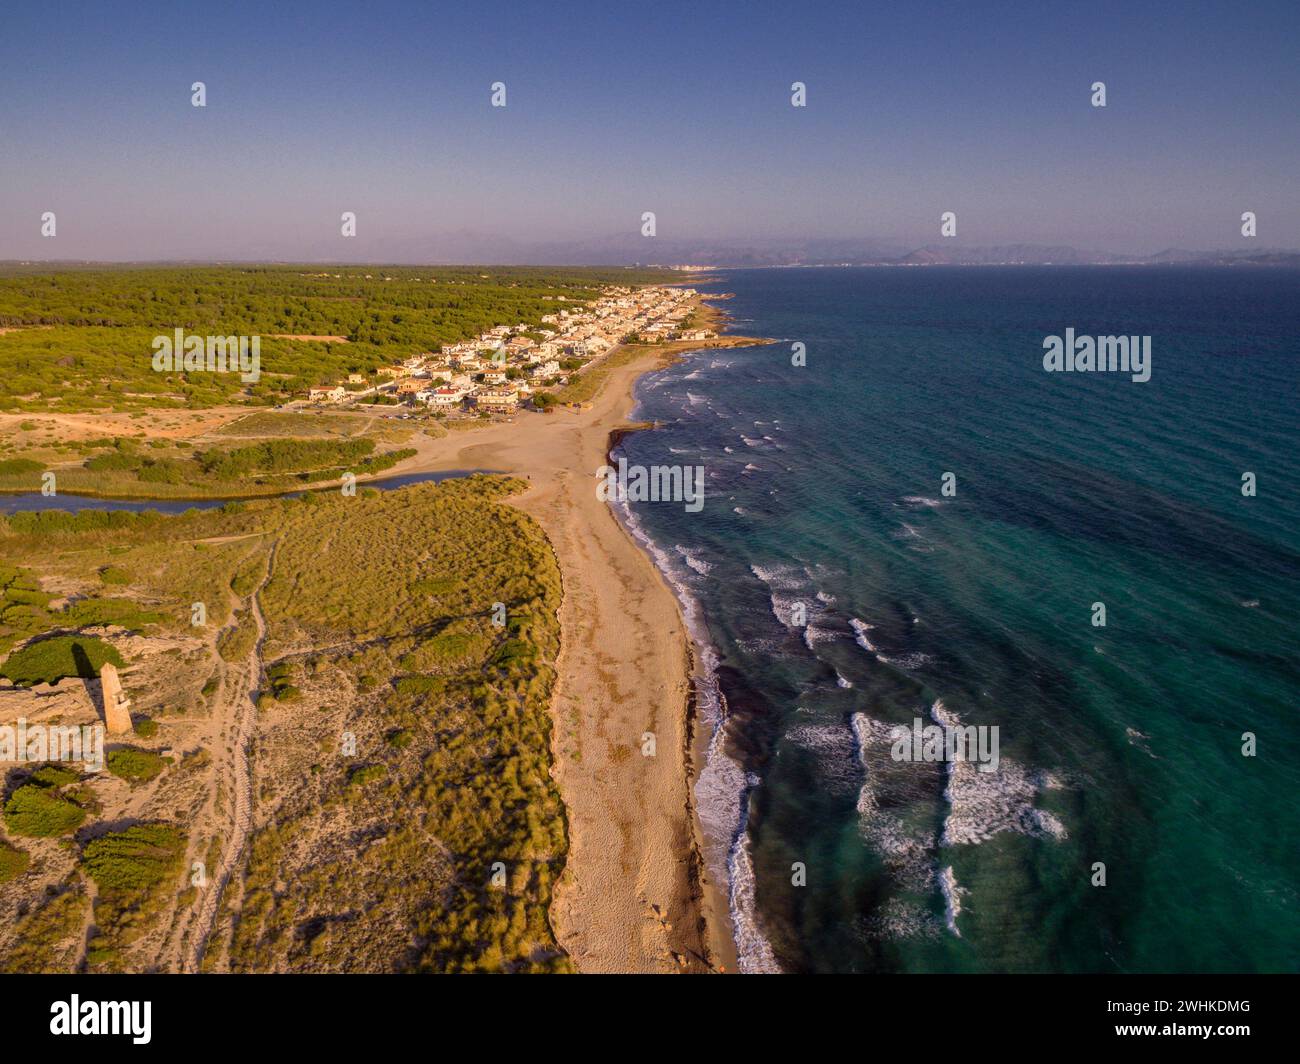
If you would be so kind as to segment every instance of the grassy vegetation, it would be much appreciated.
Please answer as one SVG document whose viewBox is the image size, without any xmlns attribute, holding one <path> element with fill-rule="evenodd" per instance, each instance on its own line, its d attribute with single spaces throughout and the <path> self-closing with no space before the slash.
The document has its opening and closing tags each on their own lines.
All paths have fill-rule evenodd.
<svg viewBox="0 0 1300 1064">
<path fill-rule="evenodd" d="M 1 575 L 9 609 L 22 610 L 23 638 L 66 624 L 77 606 L 89 617 L 151 617 L 157 632 L 192 635 L 190 603 L 207 603 L 206 639 L 238 658 L 254 649 L 252 617 L 231 616 L 232 589 L 243 597 L 257 588 L 275 546 L 272 575 L 260 594 L 268 633 L 261 655 L 269 701 L 258 728 L 284 720 L 297 739 L 274 749 L 303 751 L 279 778 L 259 765 L 258 778 L 277 792 L 299 787 L 249 843 L 228 963 L 237 969 L 493 971 L 567 968 L 546 916 L 566 847 L 563 809 L 550 774 L 550 698 L 558 640 L 559 572 L 538 525 L 506 502 L 523 484 L 497 477 L 476 477 L 346 497 L 334 492 L 293 500 L 259 500 L 173 516 L 101 512 L 21 514 L 0 521 L 0 554 L 13 564 Z M 89 965 L 126 968 L 151 962 L 134 943 L 169 914 L 181 884 L 104 897 L 104 847 L 86 845 L 87 871 L 101 888 Z M 98 813 L 72 775 L 26 779 L 5 805 L 10 835 L 68 833 Z M 43 586 L 96 588 L 110 565 L 131 575 L 111 598 L 91 598 L 55 611 Z M 157 754 L 129 749 L 110 753 L 110 772 L 143 781 L 158 767 Z M 209 661 L 176 671 L 176 703 L 202 688 L 215 695 Z M 366 845 L 330 846 L 318 834 L 330 822 Z M 360 737 L 356 757 L 340 755 L 336 737 L 344 729 Z M 301 740 L 305 726 L 319 727 L 321 752 Z M 505 628 L 491 623 L 497 601 L 508 606 Z M 216 765 L 207 758 L 193 778 L 211 780 Z M 506 867 L 505 889 L 492 884 L 497 861 Z M 5 962 L 29 966 L 53 962 L 13 957 Z M 173 847 L 156 845 L 167 868 Z M 171 770 L 175 788 L 189 760 Z"/>
<path fill-rule="evenodd" d="M 62 890 L 33 912 L 20 919 L 16 928 L 15 945 L 0 961 L 0 971 L 9 974 L 51 974 L 68 972 L 81 953 L 81 934 L 90 902 L 80 885 L 76 884 Z"/>
<path fill-rule="evenodd" d="M 81 867 L 97 888 L 95 919 L 99 934 L 89 945 L 86 962 L 93 968 L 113 970 L 119 967 L 123 950 L 150 928 L 164 905 L 183 867 L 187 839 L 185 833 L 173 825 L 162 823 L 136 825 L 100 836 L 88 842 L 81 856 Z"/>
<path fill-rule="evenodd" d="M 294 438 L 349 437 L 357 434 L 365 423 L 365 419 L 344 415 L 311 412 L 285 411 L 287 412 L 257 410 L 241 416 L 219 429 L 214 435 L 240 437 L 290 437 Z"/>
<path fill-rule="evenodd" d="M 286 491 L 311 482 L 338 481 L 346 471 L 360 476 L 382 472 L 415 453 L 411 448 L 376 451 L 376 437 L 401 434 L 377 433 L 363 437 L 298 439 L 274 438 L 246 445 L 213 447 L 196 453 L 188 441 L 153 440 L 145 444 L 125 436 L 99 442 L 100 449 L 79 466 L 59 466 L 56 471 L 58 489 L 63 492 L 110 497 L 183 498 L 227 497 L 248 493 Z M 37 463 L 34 471 L 14 459 L 23 468 L 7 473 L 0 467 L 0 490 L 29 491 L 38 489 L 44 465 Z"/>
<path fill-rule="evenodd" d="M 365 711 L 346 726 L 376 733 L 361 759 L 328 758 L 317 765 L 321 802 L 359 803 L 367 821 L 383 825 L 383 840 L 347 860 L 302 849 L 311 806 L 258 834 L 249 864 L 245 901 L 230 953 L 236 969 L 257 971 L 270 965 L 345 967 L 373 924 L 401 911 L 418 948 L 394 967 L 440 971 L 566 968 L 548 923 L 547 910 L 566 846 L 561 802 L 550 776 L 549 699 L 558 644 L 559 575 L 554 558 L 537 525 L 503 501 L 523 484 L 497 478 L 476 477 L 355 500 L 331 500 L 285 534 L 262 599 L 269 626 L 267 654 L 304 643 L 340 648 L 327 661 L 369 696 L 357 704 Z M 306 860 L 307 867 L 273 890 L 285 861 Z M 508 867 L 507 890 L 491 887 L 493 862 Z M 490 616 L 494 602 L 507 603 L 508 625 L 497 629 Z M 429 856 L 441 848 L 440 867 L 431 867 Z M 360 915 L 355 898 L 369 899 Z"/>
<path fill-rule="evenodd" d="M 228 662 L 236 662 L 246 659 L 252 652 L 259 637 L 255 619 L 250 612 L 245 611 L 240 614 L 236 624 L 221 633 L 217 642 L 217 648 L 222 659 Z"/>
<path fill-rule="evenodd" d="M 0 885 L 15 879 L 25 871 L 30 863 L 30 855 L 23 850 L 15 847 L 3 839 L 0 839 Z"/>
<path fill-rule="evenodd" d="M 297 472 L 342 466 L 348 467 L 368 457 L 374 449 L 373 441 L 365 439 L 323 440 L 272 439 L 252 445 L 226 450 L 216 449 L 197 455 L 197 462 L 205 474 L 221 480 L 235 480 L 262 474 Z"/>
<path fill-rule="evenodd" d="M 629 345 L 618 348 L 579 374 L 571 375 L 568 383 L 554 393 L 554 400 L 563 403 L 578 403 L 590 401 L 597 394 L 610 371 L 629 362 L 643 354 L 647 348 Z"/>
<path fill-rule="evenodd" d="M 0 652 L 20 641 L 45 633 L 76 632 L 86 628 L 113 625 L 134 630 L 143 630 L 168 619 L 164 614 L 141 608 L 138 603 L 124 598 L 87 597 L 68 604 L 58 611 L 48 608 L 54 597 L 40 590 L 38 579 L 30 568 L 0 566 Z M 25 664 L 21 658 L 16 668 L 36 673 L 57 672 L 68 664 L 68 658 L 58 658 L 64 650 L 71 654 L 68 643 L 30 651 Z M 63 675 L 80 675 L 74 671 Z"/>
<path fill-rule="evenodd" d="M 227 267 L 90 269 L 45 273 L 16 270 L 0 277 L 0 326 L 18 329 L 0 336 L 0 409 L 29 411 L 132 410 L 165 407 L 203 408 L 233 402 L 276 404 L 317 384 L 332 383 L 353 372 L 368 374 L 397 359 L 471 337 L 495 325 L 522 322 L 539 325 L 542 315 L 555 312 L 558 296 L 573 308 L 596 297 L 600 285 L 662 280 L 663 272 L 610 269 L 335 267 Z M 178 328 L 190 334 L 261 337 L 261 378 L 253 384 L 242 381 L 238 373 L 153 371 L 153 337 Z M 348 343 L 276 339 L 277 335 L 345 336 Z"/>
</svg>

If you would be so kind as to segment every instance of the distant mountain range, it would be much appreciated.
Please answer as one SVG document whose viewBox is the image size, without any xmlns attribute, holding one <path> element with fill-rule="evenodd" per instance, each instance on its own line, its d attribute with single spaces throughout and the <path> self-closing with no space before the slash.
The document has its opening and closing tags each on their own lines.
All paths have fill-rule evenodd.
<svg viewBox="0 0 1300 1064">
<path fill-rule="evenodd" d="M 457 231 L 428 236 L 377 237 L 353 243 L 347 262 L 395 265 L 490 264 L 494 265 L 764 267 L 789 266 L 1068 265 L 1220 265 L 1268 267 L 1300 267 L 1300 250 L 1279 249 L 1197 251 L 1173 248 L 1147 255 L 1082 250 L 1068 245 L 1017 244 L 970 246 L 945 242 L 916 248 L 892 241 L 867 238 L 684 240 L 626 234 L 587 240 L 538 242 L 468 231 Z M 299 249 L 296 255 L 276 245 L 247 246 L 240 255 L 205 255 L 198 249 L 177 249 L 178 253 L 160 255 L 147 261 L 301 262 L 339 262 L 337 240 Z"/>
<path fill-rule="evenodd" d="M 948 265 L 1223 265 L 1300 267 L 1300 251 L 1283 249 L 1195 251 L 1171 248 L 1152 255 L 1140 255 L 1090 251 L 1067 246 L 1024 244 L 986 246 L 930 245 L 912 250 L 829 242 L 812 242 L 800 247 L 704 247 L 685 245 L 666 257 L 662 253 L 651 260 L 641 256 L 631 262 L 664 264 L 682 263 L 717 267 L 867 265 L 917 266 Z"/>
<path fill-rule="evenodd" d="M 609 265 L 689 265 L 720 267 L 868 265 L 1153 265 L 1157 264 L 1216 265 L 1300 266 L 1300 250 L 1280 249 L 1194 251 L 1172 248 L 1148 256 L 1083 250 L 1070 246 L 1027 244 L 972 246 L 944 243 L 915 248 L 897 242 L 869 239 L 840 239 L 680 240 L 623 235 L 594 240 L 540 243 L 494 244 L 492 248 L 502 259 L 465 258 L 473 239 L 462 239 L 422 240 L 389 251 L 402 257 L 383 261 L 412 261 L 453 262 L 498 261 L 502 264 Z"/>
<path fill-rule="evenodd" d="M 1239 265 L 1300 266 L 1300 252 L 1277 249 L 1267 249 L 1259 251 L 1193 251 L 1181 249 L 1170 249 L 1151 255 L 1126 255 L 1079 250 L 1070 246 L 1017 245 L 986 247 L 952 248 L 929 246 L 911 252 L 893 261 L 899 265 L 959 265 L 1032 264 L 1042 265 L 1131 264 Z"/>
</svg>

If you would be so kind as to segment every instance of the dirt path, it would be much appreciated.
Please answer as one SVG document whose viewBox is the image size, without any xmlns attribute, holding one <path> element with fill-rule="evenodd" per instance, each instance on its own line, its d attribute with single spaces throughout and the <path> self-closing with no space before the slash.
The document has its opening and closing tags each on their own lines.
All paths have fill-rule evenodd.
<svg viewBox="0 0 1300 1064">
<path fill-rule="evenodd" d="M 262 580 L 245 602 L 243 609 L 250 612 L 257 626 L 257 638 L 247 658 L 226 668 L 223 683 L 223 694 L 216 724 L 218 734 L 230 730 L 231 735 L 219 762 L 219 774 L 233 800 L 233 810 L 219 866 L 201 895 L 201 906 L 193 925 L 182 970 L 192 973 L 200 971 L 209 936 L 213 931 L 221 900 L 238 866 L 252 826 L 253 790 L 248 751 L 256 714 L 255 698 L 262 679 L 262 650 L 266 634 L 265 619 L 260 606 L 260 595 L 274 569 L 278 540 L 271 548 Z M 232 617 L 232 625 L 239 619 Z"/>
</svg>

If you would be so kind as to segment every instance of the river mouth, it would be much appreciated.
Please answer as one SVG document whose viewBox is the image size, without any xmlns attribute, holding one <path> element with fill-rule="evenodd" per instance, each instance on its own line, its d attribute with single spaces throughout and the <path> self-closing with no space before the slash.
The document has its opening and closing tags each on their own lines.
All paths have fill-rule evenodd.
<svg viewBox="0 0 1300 1064">
<path fill-rule="evenodd" d="M 165 514 L 178 514 L 193 509 L 204 510 L 218 508 L 231 502 L 283 499 L 300 497 L 308 492 L 326 490 L 306 488 L 275 494 L 196 498 L 147 499 L 139 498 L 126 499 L 67 493 L 46 496 L 37 491 L 0 495 L 0 516 L 24 512 L 60 511 L 72 513 L 88 510 L 144 512 L 153 511 Z M 425 482 L 439 483 L 445 480 L 496 472 L 491 470 L 470 469 L 411 473 L 361 482 L 358 487 L 390 490 Z"/>
</svg>

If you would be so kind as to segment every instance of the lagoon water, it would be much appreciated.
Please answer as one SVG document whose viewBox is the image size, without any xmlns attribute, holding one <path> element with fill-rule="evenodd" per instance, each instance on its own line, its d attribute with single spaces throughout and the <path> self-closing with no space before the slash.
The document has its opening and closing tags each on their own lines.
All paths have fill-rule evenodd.
<svg viewBox="0 0 1300 1064">
<path fill-rule="evenodd" d="M 180 499 L 118 499 L 63 493 L 46 496 L 37 491 L 6 494 L 0 494 L 0 515 L 22 512 L 63 511 L 72 513 L 88 510 L 141 512 L 154 511 L 166 514 L 178 514 L 193 509 L 215 509 L 234 501 L 256 501 L 257 497 L 267 499 L 295 497 L 303 492 L 291 492 L 280 495 L 260 496 L 244 500 L 220 498 Z M 389 490 L 423 482 L 440 482 L 446 479 L 471 475 L 484 470 L 405 474 L 359 482 L 357 487 Z"/>
<path fill-rule="evenodd" d="M 735 331 L 781 338 L 782 345 L 698 352 L 639 382 L 637 416 L 662 423 L 620 443 L 630 463 L 704 465 L 708 496 L 699 514 L 670 503 L 635 503 L 628 518 L 678 589 L 708 667 L 701 712 L 723 720 L 697 791 L 711 868 L 727 878 L 746 971 L 1271 971 L 1300 969 L 1300 836 L 1291 804 L 1300 783 L 1300 501 L 1299 495 L 1300 273 L 1245 268 L 927 268 L 735 270 L 712 289 L 731 292 Z M 889 729 L 919 721 L 999 728 L 999 772 L 893 759 Z M 1151 378 L 1043 371 L 1043 340 L 1070 328 L 1078 335 L 1151 335 Z M 806 344 L 807 366 L 791 366 L 793 342 Z M 1243 473 L 1255 473 L 1257 495 L 1242 495 Z M 1255 736 L 1255 756 L 1243 756 L 1244 732 Z"/>
</svg>

